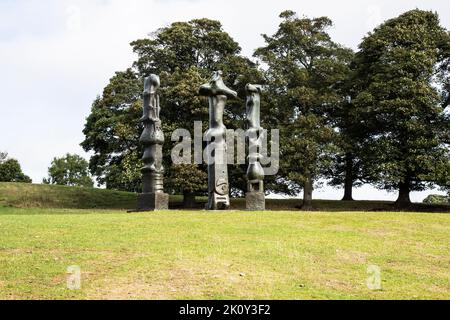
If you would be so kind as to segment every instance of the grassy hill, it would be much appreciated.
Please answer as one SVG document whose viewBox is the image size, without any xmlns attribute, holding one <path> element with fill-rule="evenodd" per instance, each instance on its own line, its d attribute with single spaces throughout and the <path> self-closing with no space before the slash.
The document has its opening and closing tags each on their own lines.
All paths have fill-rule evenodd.
<svg viewBox="0 0 450 320">
<path fill-rule="evenodd" d="M 98 189 L 49 185 L 14 183 L 0 183 L 0 206 L 6 206 L 20 208 L 56 208 L 79 209 L 132 209 L 136 206 L 137 196 L 135 193 Z M 393 202 L 383 201 L 344 201 L 322 200 L 313 200 L 314 210 L 319 211 L 396 211 Z M 269 210 L 299 210 L 297 206 L 301 205 L 301 200 L 295 199 L 284 200 L 276 199 L 267 199 L 265 207 Z M 413 204 L 408 211 L 425 212 L 450 212 L 450 205 L 439 205 Z M 171 209 L 182 209 L 182 197 L 178 196 L 171 196 L 170 201 L 170 205 Z M 231 210 L 241 210 L 245 209 L 245 199 L 232 199 Z M 204 208 L 206 201 L 206 197 L 197 197 L 198 204 L 195 210 L 200 210 Z"/>
<path fill-rule="evenodd" d="M 14 183 L 0 183 L 0 205 L 22 208 L 73 208 L 88 209 L 92 208 L 107 209 L 122 209 L 133 208 L 136 204 L 136 195 L 132 193 L 107 190 L 90 188 L 73 187 L 49 185 Z"/>
</svg>

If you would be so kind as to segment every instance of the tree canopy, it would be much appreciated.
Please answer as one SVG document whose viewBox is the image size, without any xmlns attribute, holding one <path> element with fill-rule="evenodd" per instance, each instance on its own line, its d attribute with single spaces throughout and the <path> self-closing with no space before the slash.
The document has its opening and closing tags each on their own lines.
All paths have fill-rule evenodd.
<svg viewBox="0 0 450 320">
<path fill-rule="evenodd" d="M 448 114 L 444 111 L 448 104 L 448 93 L 450 50 L 450 34 L 440 24 L 437 14 L 429 11 L 413 10 L 385 22 L 364 38 L 356 57 L 356 84 L 358 93 L 353 102 L 357 111 L 354 115 L 362 122 L 365 134 L 364 141 L 365 167 L 370 180 L 380 188 L 390 190 L 399 190 L 398 205 L 406 205 L 410 202 L 409 193 L 414 190 L 423 190 L 441 180 L 450 181 L 450 169 L 448 141 L 450 135 Z"/>
<path fill-rule="evenodd" d="M 42 181 L 47 184 L 53 184 L 70 186 L 91 187 L 93 186 L 93 182 L 89 174 L 88 166 L 88 162 L 84 159 L 78 155 L 73 154 L 67 154 L 63 157 L 59 158 L 54 158 L 51 165 L 48 169 L 49 178 Z"/>
<path fill-rule="evenodd" d="M 228 129 L 245 128 L 245 84 L 263 84 L 261 111 L 262 126 L 267 129 L 280 129 L 280 170 L 277 175 L 265 177 L 266 191 L 294 195 L 304 190 L 303 208 L 310 209 L 314 186 L 327 179 L 332 186 L 345 186 L 344 200 L 352 200 L 352 188 L 368 182 L 382 189 L 399 191 L 398 205 L 408 205 L 410 191 L 420 190 L 437 185 L 448 192 L 450 184 L 450 33 L 441 26 L 436 13 L 415 9 L 389 20 L 377 27 L 364 38 L 356 53 L 333 41 L 328 31 L 333 22 L 327 17 L 307 18 L 288 10 L 280 14 L 281 22 L 274 35 L 263 35 L 266 44 L 254 52 L 255 62 L 241 55 L 241 47 L 222 27 L 221 22 L 204 18 L 183 22 L 175 22 L 154 32 L 148 38 L 135 40 L 130 45 L 138 57 L 130 68 L 116 73 L 93 104 L 84 128 L 85 139 L 81 144 L 85 150 L 93 152 L 89 162 L 89 170 L 106 188 L 133 191 L 140 191 L 142 147 L 138 143 L 143 126 L 138 121 L 142 111 L 142 91 L 144 78 L 153 72 L 161 77 L 160 93 L 162 128 L 166 135 L 163 157 L 165 169 L 165 186 L 168 192 L 184 194 L 186 200 L 197 194 L 205 194 L 207 177 L 205 164 L 189 164 L 175 165 L 171 163 L 172 131 L 182 128 L 194 134 L 194 121 L 202 121 L 203 133 L 208 127 L 208 102 L 197 94 L 199 86 L 208 81 L 213 71 L 222 70 L 226 85 L 238 92 L 238 98 L 228 101 L 224 121 Z M 246 190 L 246 165 L 229 165 L 231 192 L 232 196 L 242 196 Z"/>
<path fill-rule="evenodd" d="M 336 85 L 346 79 L 353 52 L 332 41 L 326 30 L 333 24 L 326 16 L 312 19 L 304 17 L 300 18 L 292 11 L 284 11 L 280 16 L 283 20 L 280 25 L 278 31 L 272 36 L 263 35 L 267 45 L 256 50 L 255 56 L 262 60 L 268 67 L 265 73 L 267 83 L 273 95 L 269 116 L 275 119 L 275 124 L 281 131 L 281 168 L 286 181 L 294 191 L 304 188 L 304 209 L 311 206 L 313 183 L 325 175 L 325 171 L 330 165 L 337 135 L 334 129 L 333 112 L 342 102 L 343 98 Z"/>
<path fill-rule="evenodd" d="M 86 138 L 82 143 L 83 149 L 95 151 L 90 161 L 91 172 L 98 177 L 98 182 L 106 184 L 108 188 L 137 191 L 140 185 L 139 159 L 142 151 L 138 143 L 138 138 L 142 130 L 141 124 L 137 122 L 141 113 L 143 78 L 151 73 L 157 73 L 161 79 L 161 114 L 163 130 L 166 135 L 164 150 L 164 160 L 166 171 L 165 185 L 170 191 L 185 193 L 204 193 L 206 182 L 206 166 L 196 164 L 172 166 L 170 162 L 170 152 L 172 148 L 171 133 L 178 128 L 187 129 L 193 135 L 194 121 L 203 121 L 203 131 L 207 129 L 208 111 L 208 102 L 196 94 L 200 85 L 208 81 L 213 71 L 222 70 L 226 83 L 240 91 L 240 98 L 228 103 L 225 124 L 231 129 L 242 127 L 244 111 L 242 107 L 244 96 L 244 87 L 247 82 L 258 82 L 260 75 L 256 65 L 246 58 L 239 55 L 241 48 L 222 28 L 220 22 L 207 19 L 196 19 L 188 22 L 176 22 L 167 27 L 159 29 L 149 38 L 137 40 L 131 43 L 133 50 L 138 56 L 131 69 L 116 74 L 105 89 L 102 96 L 97 98 L 92 107 L 91 113 L 87 120 L 84 131 Z M 232 183 L 231 187 L 235 190 L 245 190 L 245 183 Z M 244 174 L 246 169 L 242 168 L 236 174 Z M 184 183 L 179 183 L 182 176 Z M 241 180 L 230 179 L 237 182 Z"/>
<path fill-rule="evenodd" d="M 8 154 L 5 152 L 0 152 L 0 182 L 17 182 L 30 183 L 32 182 L 31 178 L 23 173 L 21 167 L 19 163 L 16 159 L 8 159 Z"/>
</svg>

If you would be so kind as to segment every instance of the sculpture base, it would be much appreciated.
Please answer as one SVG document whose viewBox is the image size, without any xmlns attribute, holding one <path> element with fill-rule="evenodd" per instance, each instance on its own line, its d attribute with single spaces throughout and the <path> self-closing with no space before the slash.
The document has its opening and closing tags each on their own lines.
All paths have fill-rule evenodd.
<svg viewBox="0 0 450 320">
<path fill-rule="evenodd" d="M 138 195 L 138 201 L 137 212 L 149 211 L 168 210 L 169 208 L 169 195 L 162 192 L 156 193 L 143 193 Z"/>
<path fill-rule="evenodd" d="M 210 199 L 209 197 L 208 202 L 206 205 L 206 210 L 216 211 L 217 210 L 228 210 L 230 207 L 230 203 L 229 196 L 227 195 L 220 195 L 213 193 L 215 194 L 210 195 Z"/>
<path fill-rule="evenodd" d="M 246 193 L 246 210 L 251 211 L 264 211 L 265 209 L 265 194 L 262 192 L 250 192 Z"/>
</svg>

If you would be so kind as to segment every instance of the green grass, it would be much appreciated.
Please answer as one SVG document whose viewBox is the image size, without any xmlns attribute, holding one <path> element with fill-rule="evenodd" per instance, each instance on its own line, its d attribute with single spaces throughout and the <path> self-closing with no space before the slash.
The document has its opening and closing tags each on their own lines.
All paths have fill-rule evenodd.
<svg viewBox="0 0 450 320">
<path fill-rule="evenodd" d="M 0 205 L 7 206 L 27 208 L 34 208 L 38 207 L 47 208 L 73 208 L 88 209 L 93 208 L 116 209 L 131 208 L 136 205 L 136 195 L 132 193 L 99 189 L 50 185 L 34 184 L 12 183 L 0 183 Z"/>
<path fill-rule="evenodd" d="M 450 237 L 450 215 L 438 213 L 363 212 L 254 212 L 232 211 L 228 212 L 176 211 L 128 214 L 120 210 L 30 209 L 0 207 L 0 299 L 275 299 L 450 299 Z M 74 291 L 66 289 L 67 266 L 78 265 L 82 271 L 82 290 Z M 373 264 L 381 268 L 382 290 L 374 292 L 366 287 L 367 268 Z"/>
<path fill-rule="evenodd" d="M 133 193 L 90 188 L 84 188 L 48 185 L 27 184 L 19 183 L 0 183 L 0 206 L 7 206 L 21 208 L 62 208 L 85 209 L 134 209 L 137 202 L 137 195 Z M 392 211 L 396 210 L 392 202 L 384 201 L 346 201 L 314 200 L 313 203 L 314 210 L 321 211 Z M 266 206 L 268 210 L 294 210 L 299 211 L 298 206 L 302 204 L 300 199 L 281 200 L 267 199 Z M 450 205 L 413 204 L 408 210 L 418 212 L 450 212 Z M 182 209 L 182 196 L 170 196 L 170 207 L 173 209 Z M 245 210 L 245 199 L 232 199 L 231 204 L 231 209 L 238 210 Z M 206 201 L 206 197 L 197 197 L 198 203 L 197 209 L 204 208 Z"/>
<path fill-rule="evenodd" d="M 212 213 L 199 210 L 128 214 L 125 210 L 135 208 L 137 194 L 96 189 L 10 183 L 0 183 L 0 299 L 281 299 L 450 299 L 450 242 L 449 237 L 450 223 L 449 206 L 435 206 L 415 204 L 410 210 L 436 213 L 417 213 L 393 212 L 393 203 L 378 201 L 359 201 L 349 202 L 316 200 L 313 204 L 317 212 L 298 212 L 299 200 L 267 200 L 267 209 L 278 211 L 252 212 L 238 211 L 245 207 L 245 199 L 232 200 L 232 211 Z M 67 266 L 78 265 L 82 271 L 82 290 L 67 290 Z M 371 291 L 366 284 L 368 265 L 376 265 L 381 268 L 382 290 Z M 171 208 L 180 208 L 181 197 L 171 196 Z M 199 208 L 204 207 L 205 198 L 199 198 Z"/>
</svg>

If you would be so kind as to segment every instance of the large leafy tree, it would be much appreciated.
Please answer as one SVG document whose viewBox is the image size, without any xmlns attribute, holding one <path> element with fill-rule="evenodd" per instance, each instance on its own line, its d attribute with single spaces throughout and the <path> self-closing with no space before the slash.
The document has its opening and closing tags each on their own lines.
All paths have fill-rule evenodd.
<svg viewBox="0 0 450 320">
<path fill-rule="evenodd" d="M 5 152 L 0 152 L 0 182 L 17 182 L 30 183 L 32 182 L 31 178 L 24 174 L 19 163 L 16 159 L 8 159 L 8 154 Z"/>
<path fill-rule="evenodd" d="M 450 34 L 440 25 L 438 15 L 430 11 L 413 10 L 385 22 L 364 38 L 356 57 L 357 85 L 358 94 L 352 102 L 358 111 L 356 115 L 359 121 L 364 124 L 363 151 L 365 166 L 365 173 L 380 188 L 400 191 L 397 202 L 398 206 L 407 206 L 410 202 L 409 191 L 422 190 L 436 183 L 450 182 L 450 168 L 448 144 L 450 135 L 448 114 L 444 112 L 449 103 L 448 93 L 450 53 Z"/>
<path fill-rule="evenodd" d="M 344 98 L 333 111 L 332 116 L 337 130 L 336 151 L 333 156 L 333 163 L 328 169 L 329 185 L 340 187 L 344 187 L 344 194 L 343 201 L 353 201 L 353 188 L 358 187 L 366 183 L 370 183 L 370 177 L 367 176 L 365 168 L 366 164 L 364 150 L 366 131 L 365 125 L 360 119 L 359 109 L 355 107 L 353 101 L 358 92 L 356 88 L 357 78 L 354 68 L 355 66 L 353 62 L 351 65 L 352 69 L 345 80 L 336 84 L 335 86 Z"/>
<path fill-rule="evenodd" d="M 89 174 L 88 163 L 85 159 L 78 155 L 69 153 L 64 156 L 65 157 L 55 158 L 52 160 L 51 165 L 48 169 L 48 179 L 43 178 L 43 183 L 48 184 L 53 184 L 70 186 L 91 187 L 93 186 L 93 182 Z"/>
<path fill-rule="evenodd" d="M 282 182 L 286 183 L 292 191 L 296 192 L 303 188 L 304 192 L 303 209 L 310 209 L 314 184 L 325 175 L 332 162 L 332 156 L 335 151 L 335 141 L 337 137 L 332 116 L 333 110 L 341 104 L 343 97 L 336 85 L 346 79 L 352 55 L 352 51 L 343 47 L 332 41 L 326 30 L 333 24 L 327 17 L 322 17 L 311 19 L 304 17 L 299 19 L 293 11 L 284 11 L 280 16 L 283 20 L 280 25 L 278 31 L 272 36 L 263 35 L 266 42 L 265 46 L 256 50 L 255 56 L 262 60 L 268 67 L 265 73 L 268 87 L 272 95 L 270 109 L 267 115 L 272 123 L 281 129 L 281 147 L 280 164 L 283 178 Z"/>
<path fill-rule="evenodd" d="M 238 99 L 229 102 L 224 119 L 227 127 L 231 129 L 242 128 L 245 96 L 243 88 L 247 82 L 259 82 L 261 77 L 255 64 L 240 55 L 240 47 L 222 28 L 220 22 L 207 19 L 196 19 L 188 22 L 176 22 L 153 33 L 151 37 L 131 42 L 132 47 L 138 58 L 130 69 L 115 75 L 105 89 L 102 96 L 97 98 L 93 105 L 85 126 L 84 133 L 86 137 L 82 144 L 85 150 L 95 152 L 90 161 L 91 172 L 98 177 L 99 183 L 105 183 L 108 188 L 137 191 L 140 184 L 140 156 L 143 152 L 137 142 L 142 129 L 138 121 L 141 111 L 141 94 L 143 86 L 143 78 L 151 73 L 157 73 L 161 79 L 161 114 L 163 129 L 166 135 L 166 142 L 164 146 L 165 180 L 166 187 L 173 192 L 181 192 L 190 199 L 194 193 L 204 192 L 206 188 L 206 169 L 204 165 L 171 165 L 170 154 L 173 144 L 171 137 L 172 131 L 178 128 L 188 129 L 193 137 L 194 121 L 198 120 L 203 121 L 203 132 L 208 126 L 208 102 L 196 94 L 200 85 L 208 81 L 213 71 L 222 69 L 227 85 L 237 90 L 240 94 Z M 230 179 L 232 190 L 245 190 L 245 183 L 237 179 Z M 243 175 L 245 168 L 238 166 L 230 171 L 236 175 Z"/>
</svg>

